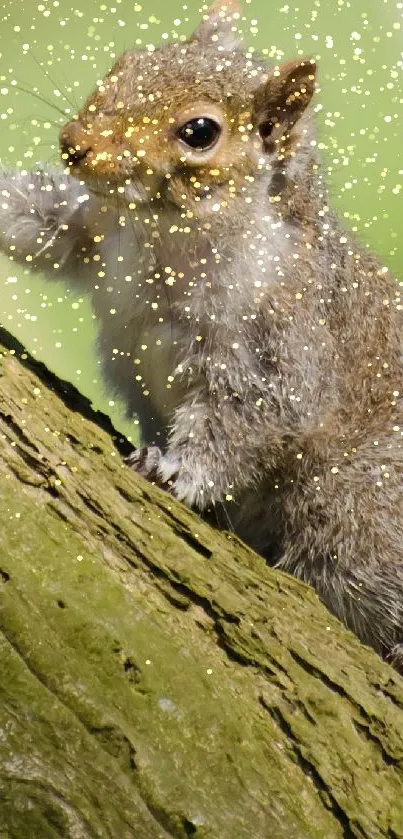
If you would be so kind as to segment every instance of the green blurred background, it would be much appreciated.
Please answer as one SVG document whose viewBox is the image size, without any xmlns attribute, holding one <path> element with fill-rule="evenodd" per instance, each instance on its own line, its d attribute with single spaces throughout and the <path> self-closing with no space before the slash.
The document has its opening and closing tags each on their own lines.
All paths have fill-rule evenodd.
<svg viewBox="0 0 403 839">
<path fill-rule="evenodd" d="M 243 3 L 244 15 L 240 23 L 247 45 L 275 61 L 299 55 L 313 55 L 320 61 L 320 89 L 317 116 L 320 145 L 333 205 L 366 244 L 375 249 L 389 268 L 403 279 L 403 249 L 401 238 L 403 215 L 403 124 L 403 3 L 389 0 L 299 0 L 296 6 L 276 0 L 251 0 Z M 76 108 L 121 51 L 170 39 L 184 39 L 196 25 L 201 9 L 198 0 L 156 0 L 136 3 L 131 0 L 83 0 L 73 7 L 69 0 L 5 0 L 0 33 L 0 163 L 2 167 L 32 168 L 37 161 L 57 163 L 57 129 Z M 87 300 L 73 295 L 63 283 L 47 283 L 0 257 L 0 320 L 28 349 L 92 399 L 95 406 L 109 413 L 116 426 L 135 440 L 135 428 L 124 420 L 121 407 L 104 392 L 93 346 L 97 329 Z"/>
</svg>

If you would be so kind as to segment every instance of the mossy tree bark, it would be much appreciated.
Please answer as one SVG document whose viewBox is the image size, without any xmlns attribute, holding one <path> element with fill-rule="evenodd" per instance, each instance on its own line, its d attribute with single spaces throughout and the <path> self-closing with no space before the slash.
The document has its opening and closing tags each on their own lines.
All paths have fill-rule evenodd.
<svg viewBox="0 0 403 839">
<path fill-rule="evenodd" d="M 403 680 L 371 651 L 361 646 L 323 607 L 309 588 L 275 571 L 235 539 L 216 532 L 167 495 L 136 477 L 122 462 L 119 440 L 113 441 L 106 419 L 92 413 L 85 400 L 29 358 L 6 333 L 2 333 L 3 361 L 0 389 L 1 484 L 0 632 L 0 839 L 157 839 L 194 836 L 198 839 L 327 839 L 403 837 Z"/>
</svg>

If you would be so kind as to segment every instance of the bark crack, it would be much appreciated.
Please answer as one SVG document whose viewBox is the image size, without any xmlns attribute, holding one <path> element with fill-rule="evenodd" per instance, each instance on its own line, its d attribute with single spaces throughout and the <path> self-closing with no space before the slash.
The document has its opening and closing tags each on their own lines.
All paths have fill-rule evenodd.
<svg viewBox="0 0 403 839">
<path fill-rule="evenodd" d="M 260 696 L 260 703 L 270 716 L 273 721 L 286 737 L 289 744 L 289 751 L 295 762 L 300 768 L 302 772 L 310 778 L 315 786 L 324 804 L 332 814 L 343 830 L 343 835 L 344 839 L 356 839 L 359 837 L 366 839 L 367 835 L 357 823 L 352 824 L 347 814 L 340 805 L 336 799 L 331 789 L 321 775 L 314 763 L 301 753 L 301 745 L 296 738 L 290 725 L 281 712 L 279 707 L 274 708 L 267 703 L 264 697 Z"/>
</svg>

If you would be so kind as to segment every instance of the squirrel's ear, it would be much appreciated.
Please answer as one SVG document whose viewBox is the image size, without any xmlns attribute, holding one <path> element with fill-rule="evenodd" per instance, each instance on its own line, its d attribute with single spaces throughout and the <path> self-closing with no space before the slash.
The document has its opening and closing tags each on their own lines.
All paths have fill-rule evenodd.
<svg viewBox="0 0 403 839">
<path fill-rule="evenodd" d="M 239 18 L 241 14 L 241 7 L 236 0 L 215 0 L 203 16 L 203 20 L 189 40 L 216 46 L 218 50 L 229 51 L 239 48 L 241 44 L 241 39 L 237 29 L 236 22 Z"/>
<path fill-rule="evenodd" d="M 299 60 L 289 61 L 272 69 L 268 79 L 257 91 L 255 97 L 255 109 L 262 136 L 264 135 L 264 123 L 272 128 L 275 123 L 286 123 L 291 127 L 301 117 L 312 97 L 315 87 L 316 67 L 315 60 L 308 58 L 304 58 Z"/>
</svg>

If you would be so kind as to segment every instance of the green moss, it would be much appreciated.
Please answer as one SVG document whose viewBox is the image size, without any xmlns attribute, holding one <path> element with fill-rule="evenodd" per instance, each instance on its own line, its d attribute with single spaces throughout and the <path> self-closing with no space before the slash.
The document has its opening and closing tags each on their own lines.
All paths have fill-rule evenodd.
<svg viewBox="0 0 403 839">
<path fill-rule="evenodd" d="M 287 576 L 276 574 L 236 540 L 214 532 L 169 497 L 138 479 L 123 464 L 106 433 L 75 411 L 9 357 L 0 384 L 0 398 L 14 422 L 1 421 L 0 500 L 3 524 L 0 533 L 0 712 L 0 794 L 6 827 L 12 839 L 46 839 L 53 836 L 140 839 L 193 836 L 226 839 L 336 839 L 358 836 L 368 839 L 403 835 L 402 770 L 403 681 L 372 652 L 365 649 L 326 612 L 311 590 Z"/>
</svg>

